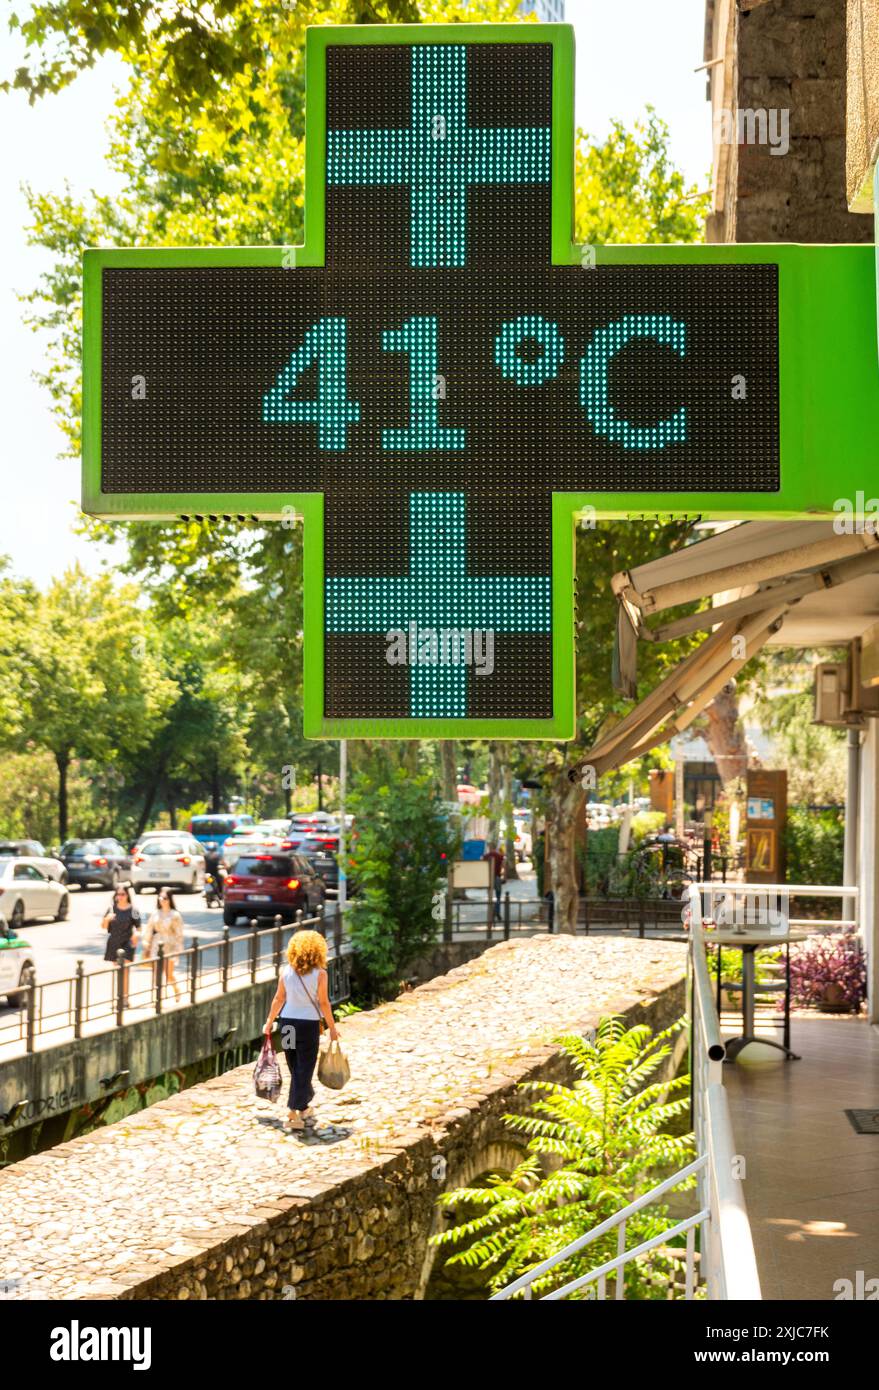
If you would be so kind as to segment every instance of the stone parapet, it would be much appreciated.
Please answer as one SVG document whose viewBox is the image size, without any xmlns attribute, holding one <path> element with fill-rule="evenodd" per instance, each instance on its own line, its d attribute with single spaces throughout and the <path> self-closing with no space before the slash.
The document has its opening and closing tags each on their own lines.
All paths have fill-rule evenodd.
<svg viewBox="0 0 879 1390">
<path fill-rule="evenodd" d="M 341 1025 L 353 1079 L 340 1094 L 318 1087 L 316 1132 L 288 1135 L 280 1128 L 286 1108 L 254 1099 L 250 1067 L 239 1068 L 164 1101 L 136 1116 L 0 1171 L 2 1274 L 25 1298 L 216 1299 L 395 1299 L 420 1297 L 429 1274 L 439 1195 L 495 1167 L 509 1167 L 518 1156 L 501 1117 L 524 1103 L 516 1088 L 524 1079 L 567 1079 L 568 1065 L 555 1040 L 564 1032 L 584 1032 L 610 1012 L 663 1027 L 684 1011 L 685 947 L 673 942 L 541 936 L 498 944 L 476 959 L 369 1013 L 354 1016 Z"/>
</svg>

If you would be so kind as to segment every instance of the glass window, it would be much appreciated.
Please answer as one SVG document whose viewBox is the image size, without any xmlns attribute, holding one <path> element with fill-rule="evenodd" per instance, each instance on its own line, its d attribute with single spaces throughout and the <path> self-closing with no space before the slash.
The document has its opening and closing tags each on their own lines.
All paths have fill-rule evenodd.
<svg viewBox="0 0 879 1390">
<path fill-rule="evenodd" d="M 238 859 L 235 869 L 236 876 L 253 876 L 277 878 L 283 878 L 291 876 L 294 872 L 294 861 L 288 856 L 258 855 L 243 855 Z"/>
<path fill-rule="evenodd" d="M 162 840 L 147 841 L 141 848 L 140 853 L 145 856 L 155 857 L 159 856 L 176 855 L 189 852 L 188 847 L 183 841 Z"/>
</svg>

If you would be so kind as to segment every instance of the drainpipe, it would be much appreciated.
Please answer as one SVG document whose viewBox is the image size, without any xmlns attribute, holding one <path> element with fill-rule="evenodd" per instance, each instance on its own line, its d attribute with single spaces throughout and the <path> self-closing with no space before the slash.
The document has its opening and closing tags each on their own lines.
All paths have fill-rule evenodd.
<svg viewBox="0 0 879 1390">
<path fill-rule="evenodd" d="M 847 731 L 847 764 L 843 882 L 845 887 L 858 885 L 859 858 L 860 760 L 862 715 L 860 711 L 860 642 L 856 641 L 851 644 L 849 666 L 849 684 L 847 717 L 850 721 Z M 844 899 L 842 904 L 844 916 L 850 919 L 856 914 L 861 928 L 861 916 L 855 912 L 855 902 L 850 899 Z"/>
</svg>

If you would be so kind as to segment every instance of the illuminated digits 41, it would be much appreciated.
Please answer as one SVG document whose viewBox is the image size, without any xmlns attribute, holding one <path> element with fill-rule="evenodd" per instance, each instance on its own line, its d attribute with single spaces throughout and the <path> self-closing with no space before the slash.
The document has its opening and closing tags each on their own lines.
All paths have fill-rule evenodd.
<svg viewBox="0 0 879 1390">
<path fill-rule="evenodd" d="M 326 317 L 313 324 L 262 401 L 263 420 L 268 423 L 305 423 L 317 426 L 319 449 L 345 450 L 348 428 L 361 420 L 361 405 L 347 397 L 347 321 L 342 317 Z M 635 425 L 620 415 L 610 400 L 609 372 L 612 360 L 634 339 L 651 339 L 684 358 L 686 354 L 686 324 L 663 314 L 628 314 L 596 330 L 579 364 L 579 401 L 594 432 L 630 450 L 658 450 L 687 439 L 686 407 L 649 425 Z M 409 354 L 409 420 L 405 426 L 382 429 L 382 448 L 391 451 L 463 451 L 466 446 L 466 430 L 439 425 L 439 400 L 446 400 L 445 378 L 438 369 L 438 319 L 434 316 L 412 316 L 399 328 L 383 330 L 380 341 L 384 351 Z M 494 339 L 494 362 L 503 376 L 521 388 L 539 387 L 557 379 L 566 358 L 566 343 L 558 324 L 537 315 L 524 315 L 504 323 Z M 304 371 L 318 363 L 317 400 L 290 399 Z M 523 356 L 522 346 L 533 343 L 533 352 Z"/>
</svg>

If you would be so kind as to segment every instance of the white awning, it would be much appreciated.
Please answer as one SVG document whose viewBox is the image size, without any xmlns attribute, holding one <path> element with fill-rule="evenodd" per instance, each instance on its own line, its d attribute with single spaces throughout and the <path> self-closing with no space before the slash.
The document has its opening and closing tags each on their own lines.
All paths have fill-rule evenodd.
<svg viewBox="0 0 879 1390">
<path fill-rule="evenodd" d="M 633 699 L 636 693 L 638 640 L 663 642 L 701 631 L 710 634 L 592 748 L 571 775 L 576 780 L 589 765 L 599 775 L 666 742 L 691 724 L 731 678 L 765 645 L 842 645 L 860 636 L 879 620 L 879 537 L 866 528 L 839 535 L 830 521 L 774 521 L 742 523 L 652 562 L 614 576 L 610 584 L 619 604 L 613 678 L 615 688 Z M 717 600 L 715 606 L 651 627 L 646 618 L 697 601 Z"/>
</svg>

